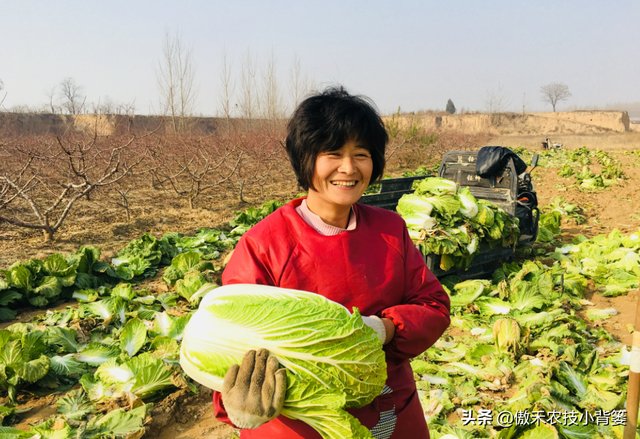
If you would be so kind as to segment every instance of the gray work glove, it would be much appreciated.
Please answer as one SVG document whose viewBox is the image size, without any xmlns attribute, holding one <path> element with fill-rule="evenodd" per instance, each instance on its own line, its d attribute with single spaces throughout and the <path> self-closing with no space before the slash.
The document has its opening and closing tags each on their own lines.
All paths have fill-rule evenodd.
<svg viewBox="0 0 640 439">
<path fill-rule="evenodd" d="M 279 369 L 278 359 L 270 355 L 266 349 L 262 349 L 257 352 L 253 350 L 248 351 L 244 356 L 241 365 L 231 365 L 224 378 L 222 396 L 225 408 L 230 419 L 236 427 L 243 429 L 253 429 L 277 417 L 280 413 L 283 406 L 286 390 L 286 369 Z"/>
<path fill-rule="evenodd" d="M 384 344 L 386 337 L 386 330 L 384 325 L 381 319 L 374 315 L 372 316 L 362 316 L 363 323 L 373 329 L 376 333 L 382 344 Z"/>
</svg>

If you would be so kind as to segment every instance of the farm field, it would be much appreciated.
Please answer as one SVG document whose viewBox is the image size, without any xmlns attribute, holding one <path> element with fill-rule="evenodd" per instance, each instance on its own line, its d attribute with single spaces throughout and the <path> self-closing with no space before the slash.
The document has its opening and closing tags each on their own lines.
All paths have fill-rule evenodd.
<svg viewBox="0 0 640 439">
<path fill-rule="evenodd" d="M 51 243 L 44 244 L 40 233 L 0 224 L 0 270 L 6 270 L 15 262 L 34 258 L 43 260 L 56 253 L 65 256 L 79 250 L 81 246 L 95 246 L 101 249 L 100 261 L 109 263 L 125 245 L 147 233 L 159 239 L 167 232 L 177 232 L 192 237 L 202 228 L 231 231 L 230 223 L 237 213 L 272 200 L 287 201 L 297 195 L 298 191 L 293 181 L 284 176 L 279 180 L 265 184 L 261 192 L 250 193 L 246 198 L 247 203 L 239 202 L 236 195 L 222 190 L 204 193 L 194 209 L 187 208 L 184 202 L 165 190 L 141 189 L 131 197 L 131 218 L 128 222 L 122 208 L 114 204 L 105 203 L 105 197 L 79 201 L 73 213 Z M 584 221 L 564 217 L 562 223 L 562 232 L 543 247 L 548 251 L 571 242 L 580 235 L 590 238 L 618 229 L 625 237 L 640 230 L 640 147 L 640 140 L 633 132 L 620 135 L 552 137 L 553 142 L 564 143 L 567 150 L 572 151 L 585 146 L 587 151 L 605 150 L 618 164 L 624 176 L 605 188 L 585 190 L 577 184 L 575 174 L 587 165 L 572 163 L 574 175 L 564 177 L 559 175 L 564 163 L 550 155 L 542 160 L 532 175 L 541 208 L 550 204 L 558 197 L 583 209 Z M 157 399 L 147 415 L 143 436 L 129 436 L 159 439 L 209 437 L 219 439 L 233 437 L 233 429 L 214 420 L 211 408 L 211 393 L 202 387 L 196 396 L 187 386 Z M 575 312 L 591 328 L 603 328 L 617 341 L 630 346 L 632 335 L 627 325 L 634 323 L 637 288 L 617 297 L 603 297 L 590 280 L 583 298 L 593 303 Z M 18 410 L 29 408 L 28 412 L 11 414 L 14 427 L 24 430 L 57 414 L 56 402 L 61 395 L 40 396 L 18 392 Z M 530 158 L 530 152 L 541 152 L 538 146 L 541 138 L 503 137 L 486 140 L 483 144 L 523 147 L 522 154 Z M 167 269 L 160 269 L 156 274 L 143 280 L 134 288 L 144 288 L 154 295 L 172 292 L 174 287 L 161 279 Z M 2 323 L 2 329 L 14 323 L 27 323 L 46 310 L 25 310 L 17 313 L 14 320 Z M 394 177 L 415 169 L 419 157 L 397 163 L 388 171 Z M 618 313 L 607 319 L 592 321 L 586 317 L 588 308 L 603 309 L 614 308 Z M 212 280 L 219 280 L 219 269 L 228 250 L 222 250 L 219 258 L 212 260 L 215 269 L 209 274 Z M 61 302 L 51 303 L 51 310 L 64 311 L 67 306 L 77 307 L 77 301 Z M 592 157 L 588 166 L 594 174 L 601 174 L 606 167 Z M 444 338 L 457 336 L 459 330 L 451 326 Z M 107 411 L 127 405 L 122 404 L 110 407 L 106 404 L 100 409 Z M 430 168 L 437 160 L 432 157 L 423 163 Z M 452 423 L 458 418 L 455 411 L 447 417 Z M 6 391 L 0 401 L 0 405 L 7 402 Z M 510 387 L 501 391 L 507 393 L 516 391 Z"/>
</svg>

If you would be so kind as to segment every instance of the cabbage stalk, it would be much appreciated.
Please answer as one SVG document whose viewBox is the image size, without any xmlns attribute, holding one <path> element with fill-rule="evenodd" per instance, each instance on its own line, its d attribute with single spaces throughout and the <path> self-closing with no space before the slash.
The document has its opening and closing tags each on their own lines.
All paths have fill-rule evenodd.
<svg viewBox="0 0 640 439">
<path fill-rule="evenodd" d="M 343 408 L 365 406 L 381 393 L 386 379 L 386 365 L 381 343 L 374 331 L 365 325 L 356 307 L 352 314 L 343 306 L 317 294 L 268 286 L 235 284 L 213 289 L 206 294 L 197 310 L 185 328 L 181 350 L 180 363 L 184 371 L 196 381 L 214 390 L 221 391 L 225 373 L 232 364 L 240 364 L 243 356 L 248 350 L 267 349 L 287 371 L 287 389 L 282 415 L 308 423 L 325 438 L 371 437 L 370 432 L 348 413 Z"/>
</svg>

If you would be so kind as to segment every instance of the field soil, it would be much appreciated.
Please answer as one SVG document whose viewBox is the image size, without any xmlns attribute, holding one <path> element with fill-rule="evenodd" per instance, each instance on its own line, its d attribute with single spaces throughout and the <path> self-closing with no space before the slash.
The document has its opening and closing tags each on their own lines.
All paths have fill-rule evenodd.
<svg viewBox="0 0 640 439">
<path fill-rule="evenodd" d="M 185 202 L 164 191 L 141 190 L 132 201 L 132 220 L 126 221 L 125 211 L 113 204 L 105 203 L 104 197 L 98 201 L 81 201 L 52 244 L 44 244 L 41 234 L 0 224 L 0 269 L 5 269 L 18 260 L 33 258 L 44 258 L 53 253 L 65 254 L 75 251 L 82 245 L 96 245 L 102 249 L 102 260 L 109 261 L 123 245 L 147 232 L 159 237 L 165 232 L 172 231 L 193 234 L 201 227 L 224 229 L 236 212 L 272 199 L 289 200 L 299 191 L 293 181 L 275 183 L 264 188 L 264 196 L 255 195 L 248 198 L 249 203 L 240 203 L 234 195 L 214 193 L 199 198 L 195 209 L 188 209 Z M 575 187 L 575 179 L 559 177 L 557 168 L 537 168 L 533 173 L 533 179 L 539 199 L 539 205 L 543 207 L 559 196 L 586 209 L 586 221 L 580 225 L 573 222 L 564 222 L 561 241 L 567 243 L 580 234 L 589 237 L 608 232 L 617 227 L 625 235 L 637 232 L 640 227 L 640 157 L 627 151 L 640 148 L 640 133 L 624 133 L 599 136 L 575 136 L 552 138 L 571 150 L 585 145 L 589 149 L 599 148 L 610 152 L 621 164 L 626 177 L 618 186 L 595 192 L 584 192 Z M 211 391 L 202 388 L 198 395 L 192 395 L 180 390 L 155 403 L 151 422 L 146 428 L 145 438 L 158 439 L 185 439 L 205 437 L 216 439 L 231 438 L 237 431 L 215 419 L 212 412 Z M 615 308 L 619 315 L 594 324 L 601 325 L 618 340 L 626 344 L 631 344 L 631 334 L 626 325 L 634 323 L 638 292 L 634 291 L 625 296 L 610 298 L 602 297 L 591 287 L 586 295 L 596 308 Z M 31 411 L 21 416 L 16 427 L 27 429 L 29 425 L 42 420 L 55 413 L 56 394 L 42 398 L 21 395 L 19 399 L 21 407 L 32 407 Z M 500 136 L 486 143 L 492 145 L 524 146 L 534 151 L 540 151 L 540 137 L 510 137 Z M 15 321 L 28 321 L 36 312 L 29 310 L 20 314 Z M 394 176 L 399 176 L 403 169 L 396 169 L 389 172 Z M 591 166 L 595 173 L 600 171 L 598 164 Z M 587 307 L 578 313 L 583 317 Z M 55 304 L 61 309 L 68 304 Z"/>
</svg>

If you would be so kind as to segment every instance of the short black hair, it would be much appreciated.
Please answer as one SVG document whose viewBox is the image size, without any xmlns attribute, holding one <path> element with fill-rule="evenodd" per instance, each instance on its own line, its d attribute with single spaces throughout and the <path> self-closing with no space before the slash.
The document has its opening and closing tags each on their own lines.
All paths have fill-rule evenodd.
<svg viewBox="0 0 640 439">
<path fill-rule="evenodd" d="M 317 157 L 321 152 L 335 151 L 341 148 L 350 140 L 357 141 L 371 153 L 373 166 L 370 184 L 382 178 L 385 165 L 385 149 L 388 142 L 388 136 L 383 122 L 373 102 L 367 97 L 349 94 L 342 86 L 328 88 L 322 92 L 310 96 L 300 103 L 288 124 L 288 133 L 285 146 L 299 184 L 304 190 L 315 189 L 312 181 Z"/>
</svg>

